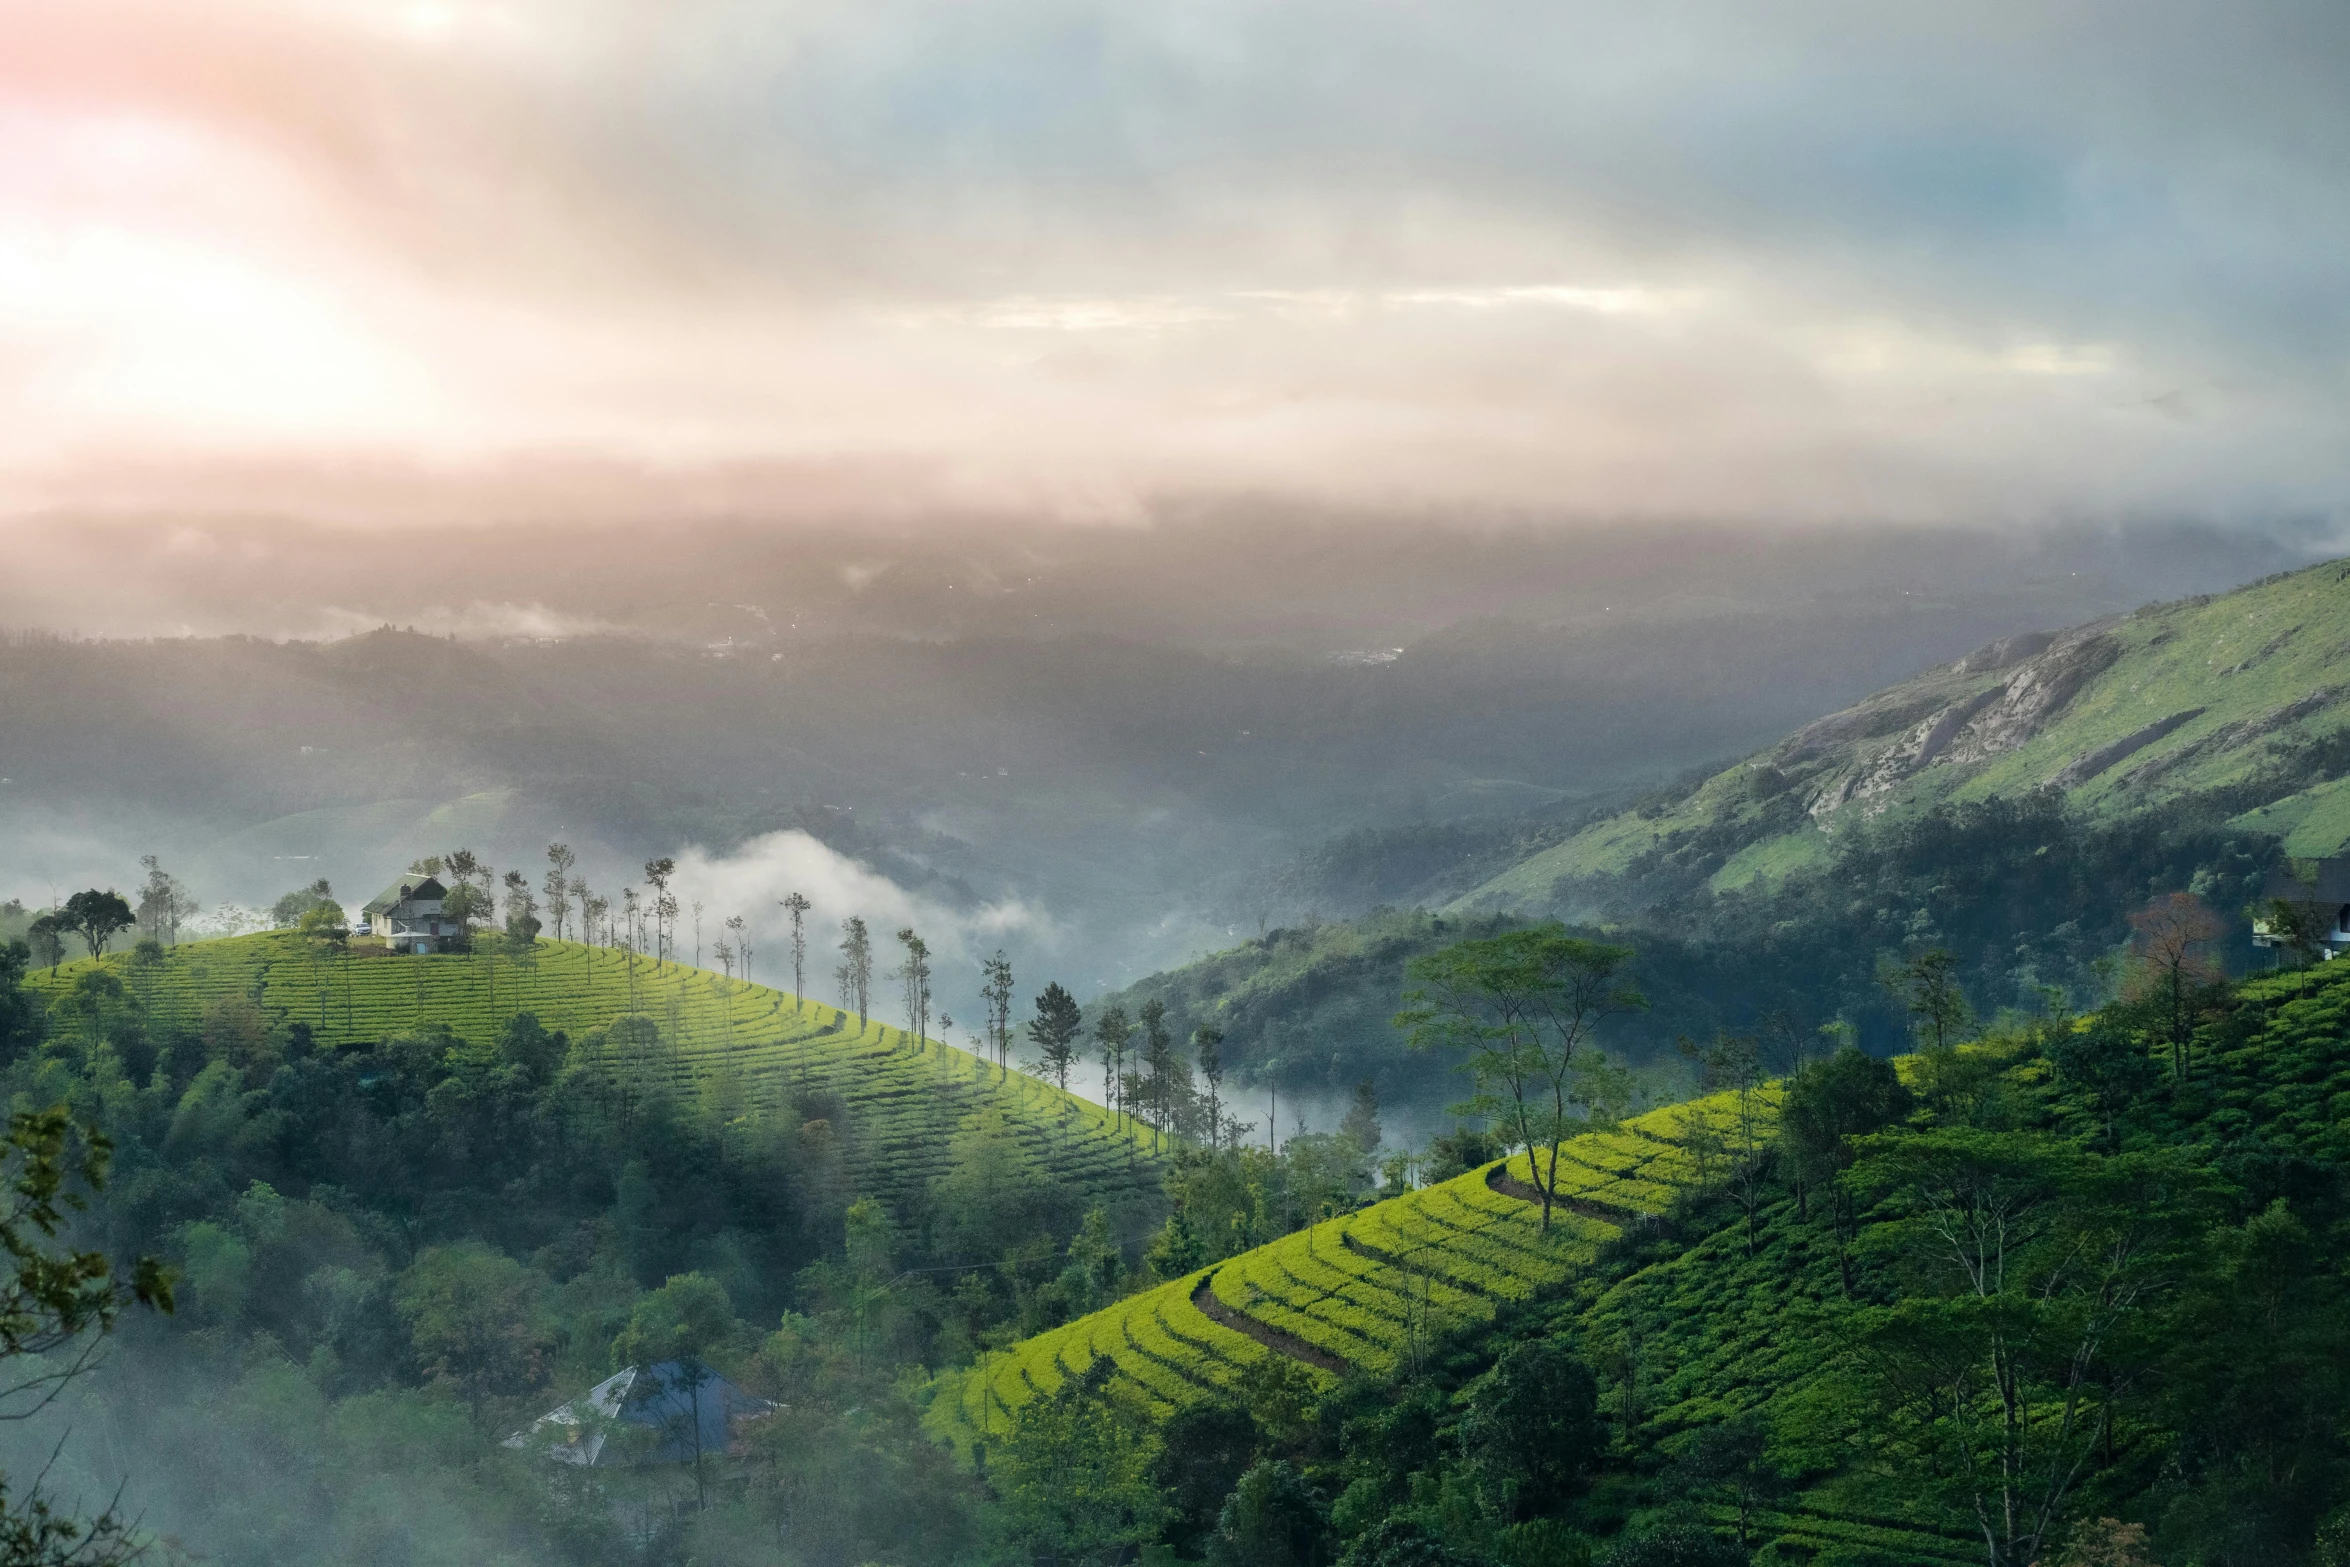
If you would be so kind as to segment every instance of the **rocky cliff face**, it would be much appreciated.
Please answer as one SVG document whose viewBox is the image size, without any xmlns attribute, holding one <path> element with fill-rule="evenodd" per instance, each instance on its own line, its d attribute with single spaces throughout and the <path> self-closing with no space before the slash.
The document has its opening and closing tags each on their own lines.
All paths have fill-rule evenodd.
<svg viewBox="0 0 2350 1567">
<path fill-rule="evenodd" d="M 1834 771 L 1814 793 L 1808 805 L 1814 819 L 1823 819 L 1850 804 L 1875 800 L 1930 766 L 1974 764 L 2021 748 L 2048 726 L 2075 697 L 2122 655 L 2106 620 L 2053 636 L 2035 635 L 2004 639 L 1965 657 L 1949 668 L 1954 677 L 2013 670 L 2006 681 L 1953 695 L 1924 693 L 1903 701 L 1881 699 L 1813 723 L 1779 748 L 1782 765 L 1801 763 L 1832 747 L 1900 729 L 1899 737 L 1856 766 Z"/>
</svg>

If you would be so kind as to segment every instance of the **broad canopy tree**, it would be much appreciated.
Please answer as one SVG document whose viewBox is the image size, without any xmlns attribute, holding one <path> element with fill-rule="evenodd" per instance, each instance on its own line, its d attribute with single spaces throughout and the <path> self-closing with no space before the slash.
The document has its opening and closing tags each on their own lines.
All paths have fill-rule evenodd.
<svg viewBox="0 0 2350 1567">
<path fill-rule="evenodd" d="M 73 894 L 64 904 L 62 928 L 85 943 L 92 958 L 103 956 L 114 935 L 135 924 L 135 916 L 129 904 L 116 891 L 92 889 Z"/>
<path fill-rule="evenodd" d="M 1574 1087 L 1577 1056 L 1593 1045 L 1595 1032 L 1608 1018 L 1645 1008 L 1645 998 L 1622 977 L 1633 950 L 1571 936 L 1552 924 L 1455 944 L 1412 960 L 1405 1009 L 1394 1019 L 1415 1049 L 1453 1051 L 1463 1055 L 1477 1091 L 1463 1110 L 1498 1120 L 1516 1145 L 1526 1148 L 1546 1233 L 1560 1197 L 1560 1144 L 1581 1128 Z"/>
</svg>

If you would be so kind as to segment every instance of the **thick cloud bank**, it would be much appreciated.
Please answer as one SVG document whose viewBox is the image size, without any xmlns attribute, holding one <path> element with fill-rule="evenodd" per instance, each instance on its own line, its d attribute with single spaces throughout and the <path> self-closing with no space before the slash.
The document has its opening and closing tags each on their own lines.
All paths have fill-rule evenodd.
<svg viewBox="0 0 2350 1567">
<path fill-rule="evenodd" d="M 1172 494 L 1261 492 L 1339 502 L 1778 517 L 2326 516 L 2345 496 L 2350 223 L 2350 10 L 2303 3 L 1675 6 L 1029 1 L 980 8 L 705 0 L 653 7 L 568 1 L 93 0 L 0 11 L 0 505 L 265 506 L 350 516 L 790 511 L 813 516 L 983 506 L 1129 517 Z"/>
</svg>

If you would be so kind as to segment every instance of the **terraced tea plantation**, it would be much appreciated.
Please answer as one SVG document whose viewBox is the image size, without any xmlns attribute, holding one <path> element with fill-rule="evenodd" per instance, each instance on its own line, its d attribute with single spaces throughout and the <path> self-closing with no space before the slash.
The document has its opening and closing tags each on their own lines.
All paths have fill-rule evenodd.
<svg viewBox="0 0 2350 1567">
<path fill-rule="evenodd" d="M 1352 1369 L 1384 1376 L 1410 1369 L 1444 1331 L 1492 1319 L 1498 1306 L 1568 1282 L 1607 1239 L 1665 1208 L 1739 1116 L 1735 1095 L 1722 1094 L 1653 1112 L 1562 1145 L 1558 1205 L 1546 1237 L 1525 1155 L 1333 1219 L 1124 1301 L 943 1377 L 927 1418 L 933 1433 L 964 1448 L 1004 1430 L 1020 1407 L 1107 1360 L 1109 1393 L 1154 1416 L 1218 1394 L 1245 1398 L 1251 1375 L 1284 1358 L 1325 1388 Z M 1886 1560 L 1925 1564 L 1979 1560 L 1979 1544 L 1917 1519 L 1881 1516 L 1882 1502 L 1852 1501 L 1829 1485 L 1786 1500 L 1749 1521 L 1805 1555 L 1834 1548 L 1879 1552 Z M 1681 1326 L 1698 1345 L 1693 1358 L 1660 1373 L 1662 1402 L 1646 1420 L 1694 1425 L 1721 1413 L 1707 1404 L 1725 1389 L 1765 1384 L 1788 1348 L 1787 1322 L 1770 1311 L 1703 1311 Z M 1620 1328 L 1626 1316 L 1676 1293 L 1678 1274 L 1710 1277 L 1737 1240 L 1725 1234 L 1662 1266 L 1641 1269 L 1605 1292 L 1589 1315 L 1586 1332 Z M 1765 1088 L 1747 1106 L 1754 1136 L 1773 1130 L 1775 1089 Z M 1782 1308 L 1787 1303 L 1760 1292 L 1754 1299 Z"/>
<path fill-rule="evenodd" d="M 125 1003 L 143 1009 L 153 1029 L 200 1028 L 209 1007 L 229 997 L 249 997 L 274 1024 L 307 1024 L 319 1048 L 366 1044 L 438 1023 L 476 1044 L 488 1044 L 515 1013 L 527 1011 L 575 1038 L 633 1012 L 657 1024 L 666 1071 L 681 1089 L 733 1077 L 750 1103 L 777 1110 L 795 1093 L 834 1093 L 850 1112 L 842 1137 L 845 1165 L 857 1189 L 898 1209 L 935 1165 L 934 1155 L 960 1128 L 993 1110 L 1033 1165 L 1108 1202 L 1156 1199 L 1162 1171 L 1146 1145 L 1102 1107 L 938 1041 L 916 1042 L 904 1032 L 762 986 L 727 979 L 697 968 L 574 943 L 541 941 L 533 955 L 332 955 L 289 933 L 272 933 L 172 947 L 160 963 L 140 963 L 126 953 L 76 961 L 31 975 L 28 988 L 67 1008 L 79 976 L 98 968 L 123 982 Z"/>
<path fill-rule="evenodd" d="M 1014 1410 L 1106 1357 L 1112 1365 L 1111 1391 L 1157 1413 L 1234 1386 L 1269 1355 L 1287 1356 L 1323 1383 L 1351 1368 L 1383 1374 L 1409 1367 L 1444 1332 L 1491 1317 L 1497 1305 L 1562 1282 L 1625 1224 L 1662 1210 L 1678 1184 L 1695 1174 L 1682 1131 L 1691 1116 L 1726 1117 L 1733 1109 L 1729 1095 L 1641 1115 L 1618 1130 L 1577 1136 L 1561 1148 L 1560 1203 L 1544 1235 L 1526 1155 L 1319 1224 L 1149 1291 L 983 1360 L 942 1390 L 930 1413 L 937 1434 L 965 1445 L 1005 1426 Z"/>
</svg>

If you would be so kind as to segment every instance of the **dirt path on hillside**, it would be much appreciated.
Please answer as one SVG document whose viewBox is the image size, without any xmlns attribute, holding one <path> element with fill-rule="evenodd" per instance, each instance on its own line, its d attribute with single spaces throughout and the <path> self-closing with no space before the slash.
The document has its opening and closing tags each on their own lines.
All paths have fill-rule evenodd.
<svg viewBox="0 0 2350 1567">
<path fill-rule="evenodd" d="M 1253 1339 L 1271 1350 L 1340 1375 L 1346 1375 L 1353 1368 L 1341 1358 L 1299 1337 L 1267 1324 L 1227 1305 L 1214 1295 L 1211 1275 L 1202 1279 L 1190 1296 L 1192 1304 L 1212 1321 Z"/>
<path fill-rule="evenodd" d="M 1648 1221 L 1655 1217 L 1640 1210 L 1601 1203 L 1585 1198 L 1560 1196 L 1552 1200 L 1552 1208 L 1625 1229 Z M 1486 1175 L 1486 1186 L 1497 1193 L 1538 1205 L 1542 1202 L 1542 1194 L 1534 1185 L 1516 1180 L 1507 1173 L 1507 1161 L 1491 1166 Z"/>
</svg>

